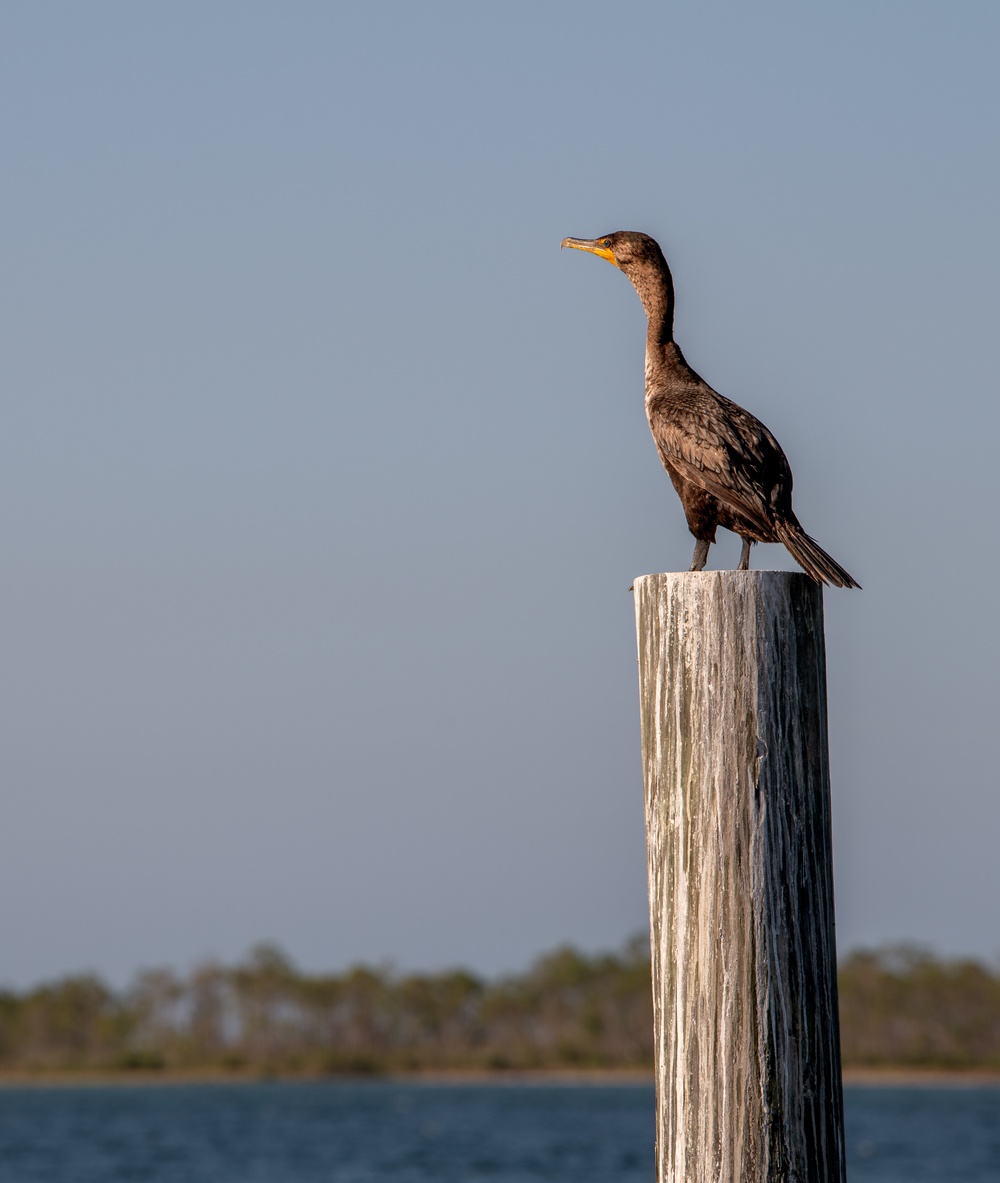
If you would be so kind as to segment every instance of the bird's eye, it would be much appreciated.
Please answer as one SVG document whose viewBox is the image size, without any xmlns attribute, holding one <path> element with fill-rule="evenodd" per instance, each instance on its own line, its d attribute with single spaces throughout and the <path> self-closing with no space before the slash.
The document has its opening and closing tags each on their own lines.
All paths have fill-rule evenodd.
<svg viewBox="0 0 1000 1183">
<path fill-rule="evenodd" d="M 610 239 L 606 239 L 602 241 L 605 248 L 610 248 L 611 244 Z"/>
</svg>

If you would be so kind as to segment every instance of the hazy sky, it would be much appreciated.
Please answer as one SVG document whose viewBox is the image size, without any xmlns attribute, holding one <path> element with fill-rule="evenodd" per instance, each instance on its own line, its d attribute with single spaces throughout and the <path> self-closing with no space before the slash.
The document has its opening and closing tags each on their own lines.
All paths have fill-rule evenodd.
<svg viewBox="0 0 1000 1183">
<path fill-rule="evenodd" d="M 0 10 L 0 104 L 4 168 L 0 536 L 2 543 L 0 981 L 18 985 L 88 967 L 123 982 L 137 966 L 236 957 L 265 937 L 312 970 L 383 958 L 404 966 L 514 970 L 557 942 L 609 948 L 647 923 L 631 578 L 688 566 L 693 543 L 644 423 L 642 307 L 624 277 L 596 258 L 559 250 L 559 239 L 633 227 L 659 238 L 675 271 L 678 339 L 699 373 L 760 416 L 781 440 L 796 473 L 796 508 L 806 527 L 866 588 L 826 593 L 839 947 L 904 939 L 989 958 L 1000 952 L 997 764 L 998 542 L 999 7 L 994 3 L 367 3 L 32 3 Z M 758 547 L 754 566 L 792 566 L 782 549 Z M 710 565 L 734 566 L 740 544 L 727 534 Z"/>
</svg>

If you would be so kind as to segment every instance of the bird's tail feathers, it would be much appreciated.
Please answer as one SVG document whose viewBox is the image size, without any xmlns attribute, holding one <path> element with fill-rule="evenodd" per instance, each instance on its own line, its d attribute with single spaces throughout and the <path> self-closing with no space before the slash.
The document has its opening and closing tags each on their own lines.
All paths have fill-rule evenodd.
<svg viewBox="0 0 1000 1183">
<path fill-rule="evenodd" d="M 779 538 L 793 557 L 808 575 L 817 582 L 838 587 L 861 588 L 851 575 L 820 547 L 818 543 L 802 530 L 798 523 L 780 522 L 774 525 Z"/>
</svg>

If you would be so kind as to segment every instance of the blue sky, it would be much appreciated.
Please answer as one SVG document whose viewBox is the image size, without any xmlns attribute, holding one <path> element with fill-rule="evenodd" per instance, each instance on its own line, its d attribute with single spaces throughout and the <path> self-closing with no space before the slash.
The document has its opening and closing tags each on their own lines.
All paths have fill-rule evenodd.
<svg viewBox="0 0 1000 1183">
<path fill-rule="evenodd" d="M 677 336 L 695 369 L 775 431 L 796 471 L 796 508 L 806 527 L 866 588 L 826 594 L 839 941 L 842 949 L 893 939 L 991 958 L 1000 951 L 996 736 L 998 427 L 995 333 L 998 296 L 997 7 L 988 3 L 403 5 L 38 3 L 0 13 L 0 99 L 5 165 L 0 537 L 4 540 L 0 732 L 6 820 L 0 830 L 0 979 L 17 984 L 84 967 L 123 981 L 137 966 L 236 957 L 258 938 L 276 939 L 305 967 L 334 969 L 362 958 L 500 972 L 563 940 L 607 948 L 646 923 L 631 578 L 686 567 L 693 543 L 647 432 L 642 406 L 643 310 L 624 278 L 594 259 L 557 249 L 562 236 L 641 228 L 662 241 L 678 287 Z M 759 547 L 754 566 L 791 566 L 779 548 Z M 736 565 L 737 540 L 713 548 L 712 565 Z"/>
</svg>

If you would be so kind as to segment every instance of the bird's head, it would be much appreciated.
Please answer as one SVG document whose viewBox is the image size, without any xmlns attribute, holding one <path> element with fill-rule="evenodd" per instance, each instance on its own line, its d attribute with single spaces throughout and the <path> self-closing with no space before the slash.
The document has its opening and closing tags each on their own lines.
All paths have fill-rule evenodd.
<svg viewBox="0 0 1000 1183">
<path fill-rule="evenodd" d="M 630 231 L 618 231 L 590 240 L 567 237 L 562 240 L 561 246 L 586 251 L 602 257 L 624 272 L 633 282 L 636 275 L 651 268 L 662 272 L 666 266 L 664 257 L 658 243 L 650 236 L 640 232 Z"/>
<path fill-rule="evenodd" d="M 640 298 L 649 319 L 650 331 L 660 343 L 672 340 L 673 305 L 673 284 L 668 265 L 658 244 L 652 237 L 641 232 L 619 231 L 591 240 L 564 238 L 561 245 L 595 254 L 607 260 L 623 272 L 632 284 Z"/>
</svg>

